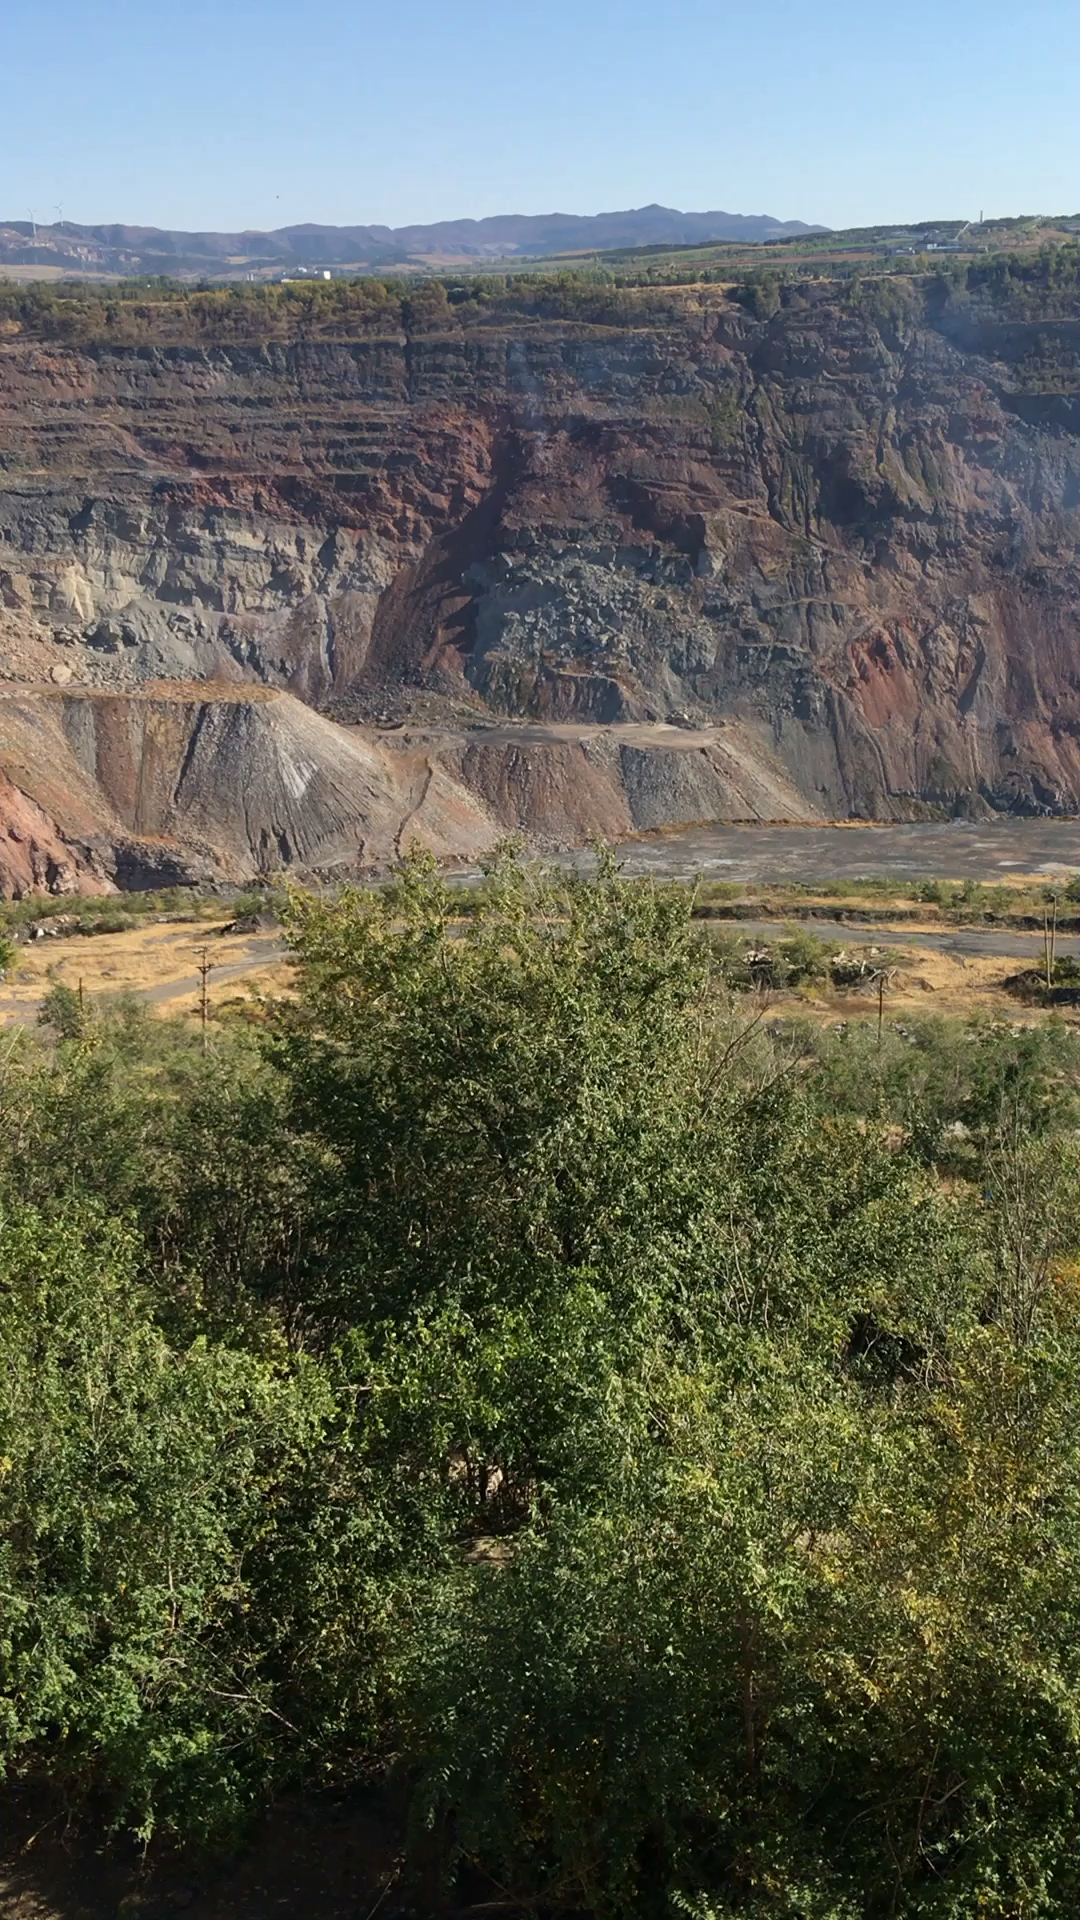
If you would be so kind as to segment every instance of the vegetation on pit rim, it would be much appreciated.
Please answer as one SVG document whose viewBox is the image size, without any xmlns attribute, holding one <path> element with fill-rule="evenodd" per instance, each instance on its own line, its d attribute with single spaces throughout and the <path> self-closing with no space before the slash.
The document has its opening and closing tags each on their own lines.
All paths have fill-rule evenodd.
<svg viewBox="0 0 1080 1920">
<path fill-rule="evenodd" d="M 0 1728 L 8 1788 L 28 1782 L 61 1813 L 221 1840 L 277 1791 L 378 1778 L 392 1765 L 412 1792 L 413 1861 L 451 1892 L 458 1863 L 479 1863 L 515 1903 L 614 1916 L 739 1915 L 768 1920 L 1072 1916 L 1080 1893 L 1080 1508 L 1079 1035 L 1064 1027 L 849 1023 L 841 1033 L 741 1021 L 678 887 L 536 875 L 504 859 L 463 923 L 459 895 L 417 860 L 388 888 L 290 902 L 298 997 L 211 1039 L 128 1006 L 78 1022 L 70 996 L 0 1060 Z"/>
<path fill-rule="evenodd" d="M 1026 253 L 1008 252 L 943 261 L 928 254 L 871 261 L 820 259 L 812 248 L 782 263 L 760 258 L 737 260 L 720 248 L 707 259 L 567 267 L 558 271 L 532 270 L 384 279 L 367 276 L 346 280 L 189 287 L 163 280 L 117 282 L 0 283 L 0 338 L 48 339 L 78 347 L 222 344 L 262 346 L 321 338 L 395 338 L 505 322 L 553 320 L 645 328 L 676 323 L 687 311 L 681 289 L 723 287 L 759 320 L 814 298 L 838 299 L 883 326 L 983 312 L 1016 319 L 1075 317 L 1080 291 L 1080 244 L 1069 240 Z"/>
</svg>

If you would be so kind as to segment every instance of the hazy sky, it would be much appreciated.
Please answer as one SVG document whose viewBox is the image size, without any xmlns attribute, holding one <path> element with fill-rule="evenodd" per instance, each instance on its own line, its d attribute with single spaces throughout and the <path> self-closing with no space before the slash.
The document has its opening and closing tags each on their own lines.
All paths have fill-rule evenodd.
<svg viewBox="0 0 1080 1920">
<path fill-rule="evenodd" d="M 719 208 L 844 225 L 892 219 L 1080 210 L 1080 0 L 904 0 L 660 0 L 303 0 L 0 0 L 0 218 L 115 220 L 187 228 L 269 227 L 300 221 L 396 224 L 499 212 L 601 211 L 658 201 L 685 209 Z"/>
</svg>

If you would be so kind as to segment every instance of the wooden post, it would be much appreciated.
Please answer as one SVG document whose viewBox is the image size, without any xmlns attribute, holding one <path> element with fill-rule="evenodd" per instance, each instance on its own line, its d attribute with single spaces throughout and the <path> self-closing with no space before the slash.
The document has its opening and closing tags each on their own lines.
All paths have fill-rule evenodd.
<svg viewBox="0 0 1080 1920">
<path fill-rule="evenodd" d="M 1052 916 L 1050 954 L 1051 976 L 1053 976 L 1056 966 L 1056 942 L 1057 920 L 1057 897 L 1056 892 L 1052 897 Z"/>
<path fill-rule="evenodd" d="M 208 949 L 205 945 L 196 950 L 199 956 L 198 970 L 201 982 L 200 1003 L 201 1034 L 202 1050 L 205 1054 L 208 1047 L 208 976 L 214 963 L 210 958 Z"/>
<path fill-rule="evenodd" d="M 879 970 L 878 977 L 878 1010 L 877 1045 L 880 1050 L 882 1043 L 884 998 L 886 979 L 885 970 Z"/>
</svg>

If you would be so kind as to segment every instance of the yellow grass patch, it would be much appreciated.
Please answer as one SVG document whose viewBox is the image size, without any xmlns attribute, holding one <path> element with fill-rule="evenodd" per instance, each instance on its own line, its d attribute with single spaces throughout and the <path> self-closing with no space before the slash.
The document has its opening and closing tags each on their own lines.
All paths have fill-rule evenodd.
<svg viewBox="0 0 1080 1920">
<path fill-rule="evenodd" d="M 188 1013 L 198 1007 L 201 989 L 198 970 L 203 948 L 213 964 L 208 979 L 208 1000 L 211 1008 L 246 992 L 249 986 L 284 988 L 292 974 L 279 937 L 272 934 L 221 935 L 203 924 L 153 924 L 114 934 L 47 938 L 20 948 L 18 961 L 0 987 L 0 1021 L 35 1019 L 44 994 L 55 980 L 84 993 L 89 999 L 132 991 L 162 1014 Z"/>
</svg>

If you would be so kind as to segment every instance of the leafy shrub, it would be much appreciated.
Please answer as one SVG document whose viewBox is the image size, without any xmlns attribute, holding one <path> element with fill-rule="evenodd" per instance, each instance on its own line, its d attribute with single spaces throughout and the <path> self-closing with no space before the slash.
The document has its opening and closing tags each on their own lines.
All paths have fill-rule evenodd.
<svg viewBox="0 0 1080 1920">
<path fill-rule="evenodd" d="M 39 1024 L 52 1027 L 62 1040 L 76 1040 L 86 1032 L 88 1014 L 83 999 L 79 992 L 62 982 L 54 981 L 43 996 L 38 1015 Z"/>
<path fill-rule="evenodd" d="M 280 890 L 268 887 L 247 889 L 234 897 L 228 911 L 231 918 L 238 919 L 260 916 L 279 918 L 284 909 L 286 897 Z"/>
<path fill-rule="evenodd" d="M 266 1688 L 244 1627 L 245 1557 L 258 1538 L 281 1458 L 300 1438 L 309 1415 L 294 1390 L 244 1355 L 197 1346 L 182 1354 L 168 1350 L 134 1281 L 137 1248 L 127 1233 L 99 1218 L 62 1216 L 50 1225 L 30 1212 L 0 1216 L 0 1445 L 0 1607 L 6 1627 L 0 1674 L 0 1722 L 8 1771 L 46 1775 L 74 1791 L 107 1790 L 117 1815 L 146 1833 L 161 1814 L 188 1830 L 210 1828 L 243 1797 L 245 1772 L 260 1771 L 259 1741 L 266 1723 Z"/>
<path fill-rule="evenodd" d="M 629 1917 L 676 1913 L 806 1920 L 1072 1915 L 1077 1897 L 1080 1662 L 1080 1225 L 1075 1204 L 1080 1056 L 1074 1031 L 939 1022 L 777 1030 L 740 1017 L 723 978 L 739 940 L 701 938 L 685 891 L 621 880 L 607 863 L 591 883 L 498 862 L 466 919 L 456 893 L 417 858 L 385 889 L 289 903 L 298 986 L 257 1036 L 224 1031 L 206 1055 L 186 1027 L 101 1008 L 79 1047 L 17 1035 L 0 1062 L 0 1726 L 9 1780 L 51 1781 L 73 1806 L 191 1835 L 229 1826 L 277 1789 L 377 1777 L 391 1762 L 414 1785 L 413 1830 L 442 1845 L 441 1872 L 471 1857 L 520 1903 Z M 801 933 L 776 960 L 792 971 L 820 964 Z"/>
<path fill-rule="evenodd" d="M 130 913 L 115 911 L 93 917 L 79 916 L 71 930 L 76 933 L 91 936 L 113 934 L 131 931 L 138 923 Z"/>
</svg>

